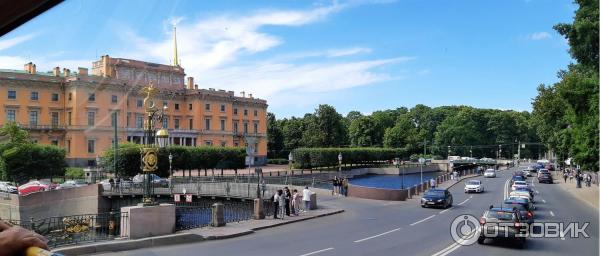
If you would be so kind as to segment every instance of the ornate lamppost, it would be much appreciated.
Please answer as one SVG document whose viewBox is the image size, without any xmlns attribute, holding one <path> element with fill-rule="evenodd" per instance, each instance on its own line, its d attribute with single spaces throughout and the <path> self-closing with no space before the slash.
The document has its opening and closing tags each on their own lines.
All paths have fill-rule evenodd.
<svg viewBox="0 0 600 256">
<path fill-rule="evenodd" d="M 157 169 L 158 165 L 158 149 L 166 147 L 168 142 L 168 132 L 166 129 L 162 128 L 157 131 L 155 125 L 157 123 L 162 124 L 164 116 L 164 111 L 168 108 L 165 106 L 161 109 L 156 108 L 153 98 L 158 91 L 151 82 L 149 86 L 142 89 L 142 94 L 146 95 L 143 102 L 147 120 L 146 118 L 144 125 L 144 131 L 145 143 L 141 150 L 142 170 L 144 174 L 144 185 L 143 190 L 144 194 L 142 202 L 142 206 L 149 206 L 156 205 L 152 197 L 153 189 L 151 177 L 151 173 Z"/>
</svg>

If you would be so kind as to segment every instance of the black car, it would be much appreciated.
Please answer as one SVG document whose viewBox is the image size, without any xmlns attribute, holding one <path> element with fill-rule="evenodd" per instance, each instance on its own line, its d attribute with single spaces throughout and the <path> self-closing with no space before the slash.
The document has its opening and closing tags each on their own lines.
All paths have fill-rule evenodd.
<svg viewBox="0 0 600 256">
<path fill-rule="evenodd" d="M 421 199 L 421 207 L 439 207 L 446 208 L 451 207 L 453 202 L 453 198 L 451 194 L 448 190 L 442 189 L 430 189 L 426 191 Z"/>
<path fill-rule="evenodd" d="M 485 212 L 480 219 L 481 231 L 477 241 L 479 244 L 483 244 L 487 238 L 494 239 L 505 239 L 515 241 L 519 248 L 523 248 L 526 240 L 526 238 L 523 234 L 525 233 L 527 228 L 524 222 L 525 220 L 518 209 L 514 207 L 513 208 L 507 207 L 496 207 L 490 206 L 489 210 Z"/>
<path fill-rule="evenodd" d="M 546 183 L 551 184 L 553 183 L 552 176 L 550 174 L 540 173 L 538 176 L 538 183 Z"/>
<path fill-rule="evenodd" d="M 509 207 L 513 207 L 517 209 L 520 213 L 523 218 L 528 224 L 532 224 L 534 221 L 533 208 L 534 208 L 532 204 L 529 200 L 521 198 L 509 198 L 504 201 L 504 206 Z"/>
<path fill-rule="evenodd" d="M 513 173 L 513 177 L 517 176 L 521 176 L 524 180 L 525 179 L 527 178 L 526 174 L 522 171 L 516 171 Z"/>
</svg>

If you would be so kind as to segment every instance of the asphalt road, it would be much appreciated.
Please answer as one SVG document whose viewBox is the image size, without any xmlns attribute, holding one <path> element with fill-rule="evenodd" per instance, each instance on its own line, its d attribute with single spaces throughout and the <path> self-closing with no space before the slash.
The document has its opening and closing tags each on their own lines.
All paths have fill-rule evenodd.
<svg viewBox="0 0 600 256">
<path fill-rule="evenodd" d="M 590 222 L 586 230 L 590 238 L 529 238 L 524 249 L 518 249 L 507 242 L 499 241 L 488 241 L 483 245 L 475 244 L 467 246 L 458 245 L 451 237 L 450 228 L 452 221 L 461 214 L 470 214 L 478 218 L 491 204 L 496 205 L 500 204 L 503 198 L 507 179 L 511 178 L 512 170 L 499 172 L 497 178 L 476 178 L 483 181 L 485 192 L 480 194 L 463 194 L 464 182 L 455 185 L 450 190 L 454 197 L 454 206 L 448 209 L 421 209 L 418 198 L 402 202 L 391 202 L 346 198 L 325 199 L 328 203 L 346 209 L 345 213 L 259 231 L 253 234 L 236 238 L 181 245 L 150 248 L 103 255 L 213 255 L 217 256 L 236 255 L 284 255 L 301 256 L 316 255 L 320 256 L 335 255 L 472 255 L 564 255 L 568 254 L 581 255 L 599 255 L 598 212 L 572 197 L 554 185 L 532 183 L 538 192 L 535 197 L 537 208 L 535 212 L 536 222 L 558 221 L 565 222 L 576 221 L 581 223 Z"/>
</svg>

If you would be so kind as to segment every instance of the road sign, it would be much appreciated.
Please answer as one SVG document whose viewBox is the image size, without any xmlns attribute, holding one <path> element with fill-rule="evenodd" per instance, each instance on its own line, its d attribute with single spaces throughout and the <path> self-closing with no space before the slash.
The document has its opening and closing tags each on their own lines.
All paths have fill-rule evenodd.
<svg viewBox="0 0 600 256">
<path fill-rule="evenodd" d="M 418 160 L 420 164 L 424 164 L 425 162 L 425 158 L 419 158 L 419 160 Z"/>
<path fill-rule="evenodd" d="M 180 202 L 181 200 L 180 196 L 182 195 L 179 194 L 174 194 L 174 202 Z"/>
<path fill-rule="evenodd" d="M 186 194 L 185 196 L 186 198 L 186 202 L 192 202 L 192 195 L 191 194 Z"/>
</svg>

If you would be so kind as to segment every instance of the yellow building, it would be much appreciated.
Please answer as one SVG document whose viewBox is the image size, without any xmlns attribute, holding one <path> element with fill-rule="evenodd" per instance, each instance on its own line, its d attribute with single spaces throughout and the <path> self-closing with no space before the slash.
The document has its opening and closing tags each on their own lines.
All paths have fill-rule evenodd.
<svg viewBox="0 0 600 256">
<path fill-rule="evenodd" d="M 127 141 L 143 144 L 143 97 L 140 93 L 141 88 L 152 82 L 159 90 L 155 103 L 159 106 L 167 106 L 163 127 L 168 128 L 172 145 L 197 146 L 201 145 L 245 147 L 250 141 L 255 151 L 255 164 L 262 164 L 266 163 L 267 147 L 266 126 L 267 104 L 265 100 L 253 98 L 252 94 L 236 96 L 234 92 L 210 88 L 200 89 L 192 77 L 185 77 L 184 69 L 177 62 L 172 66 L 120 58 L 112 58 L 106 55 L 94 63 L 90 74 L 86 68 L 78 68 L 77 72 L 72 72 L 68 69 L 56 67 L 50 72 L 43 73 L 37 72 L 35 64 L 27 63 L 23 71 L 11 70 L 0 70 L 0 125 L 13 120 L 28 130 L 32 139 L 39 143 L 57 145 L 66 149 L 68 161 L 71 166 L 85 166 L 94 165 L 95 158 L 113 145 L 114 132 L 113 113 L 117 115 L 116 124 L 120 143 Z"/>
</svg>

